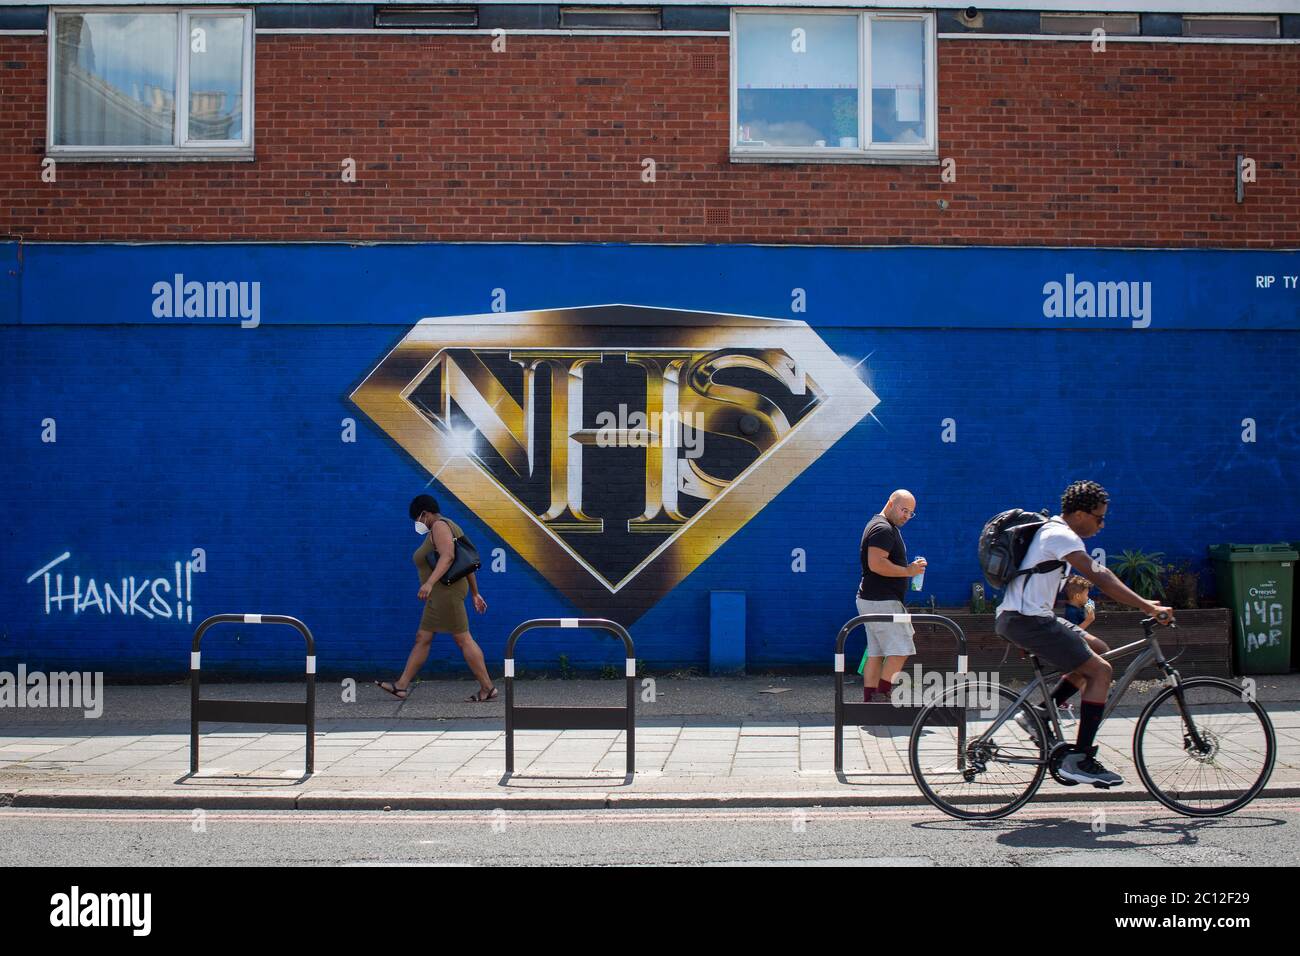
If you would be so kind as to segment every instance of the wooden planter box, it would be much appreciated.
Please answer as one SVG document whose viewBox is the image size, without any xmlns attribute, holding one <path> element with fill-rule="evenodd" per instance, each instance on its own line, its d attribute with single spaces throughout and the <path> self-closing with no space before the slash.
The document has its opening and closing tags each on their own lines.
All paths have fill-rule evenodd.
<svg viewBox="0 0 1300 956">
<path fill-rule="evenodd" d="M 1225 608 L 1177 610 L 1177 629 L 1157 631 L 1167 658 L 1179 655 L 1172 665 L 1184 676 L 1202 675 L 1228 677 L 1232 674 L 1232 638 L 1230 612 Z M 936 612 L 954 621 L 964 632 L 968 641 L 969 669 L 973 671 L 996 671 L 1004 678 L 1024 678 L 1033 674 L 1028 659 L 1017 649 L 995 633 L 993 613 L 976 615 L 964 610 L 938 608 Z M 917 656 L 908 661 L 908 670 L 917 662 L 926 670 L 954 671 L 956 664 L 956 641 L 945 628 L 919 623 L 916 627 Z M 1141 612 L 1101 610 L 1088 631 L 1115 648 L 1142 638 Z M 1132 655 L 1114 661 L 1117 674 L 1121 673 Z M 1139 676 L 1145 679 L 1160 678 L 1159 671 L 1149 668 Z M 913 613 L 927 612 L 927 608 L 911 607 Z M 863 640 L 861 628 L 853 637 Z M 855 658 L 851 669 L 857 669 Z"/>
</svg>

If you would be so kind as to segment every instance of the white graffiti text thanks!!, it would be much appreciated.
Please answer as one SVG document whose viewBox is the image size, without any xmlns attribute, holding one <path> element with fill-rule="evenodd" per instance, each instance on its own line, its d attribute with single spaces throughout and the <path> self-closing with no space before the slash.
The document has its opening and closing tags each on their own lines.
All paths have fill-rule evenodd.
<svg viewBox="0 0 1300 956">
<path fill-rule="evenodd" d="M 27 578 L 29 585 L 41 578 L 44 590 L 44 611 L 47 615 L 69 611 L 74 615 L 88 614 L 93 611 L 107 618 L 115 614 L 149 619 L 173 619 L 186 623 L 193 622 L 192 596 L 193 574 L 191 563 L 173 562 L 170 575 L 140 576 L 132 575 L 111 579 L 63 573 L 54 569 L 71 557 L 70 552 L 65 552 Z"/>
</svg>

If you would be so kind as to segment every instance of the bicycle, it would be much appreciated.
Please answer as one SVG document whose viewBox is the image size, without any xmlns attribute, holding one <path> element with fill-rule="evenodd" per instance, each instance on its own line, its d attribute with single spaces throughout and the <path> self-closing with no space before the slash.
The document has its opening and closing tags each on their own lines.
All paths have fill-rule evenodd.
<svg viewBox="0 0 1300 956">
<path fill-rule="evenodd" d="M 1167 685 L 1141 712 L 1134 731 L 1133 752 L 1138 775 L 1148 792 L 1166 808 L 1191 817 L 1225 816 L 1249 804 L 1266 786 L 1276 760 L 1276 736 L 1269 715 L 1242 687 L 1226 679 L 1207 677 L 1182 678 L 1164 655 L 1154 634 L 1157 619 L 1142 619 L 1144 638 L 1100 655 L 1110 662 L 1146 646 L 1115 683 L 1103 715 L 1103 722 L 1114 711 L 1137 674 L 1153 663 L 1165 676 Z M 1018 695 L 997 683 L 970 681 L 951 686 L 917 715 L 910 737 L 909 754 L 914 780 L 928 800 L 946 814 L 961 819 L 997 819 L 1013 813 L 1033 797 L 1047 773 L 1067 787 L 1078 783 L 1058 776 L 1061 762 L 1078 748 L 1064 741 L 1057 709 L 1047 690 L 1047 677 L 1035 655 L 1030 655 L 1035 677 Z M 1051 726 L 1046 726 L 1029 699 L 1041 689 Z M 1003 699 L 1012 701 L 990 718 Z M 983 711 L 974 705 L 989 702 Z"/>
</svg>

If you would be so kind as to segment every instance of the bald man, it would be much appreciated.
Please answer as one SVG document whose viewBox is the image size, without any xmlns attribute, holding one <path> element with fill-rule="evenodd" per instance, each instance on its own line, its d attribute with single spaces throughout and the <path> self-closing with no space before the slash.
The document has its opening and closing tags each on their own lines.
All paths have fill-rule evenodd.
<svg viewBox="0 0 1300 956">
<path fill-rule="evenodd" d="M 871 519 L 864 531 L 860 546 L 862 577 L 857 596 L 858 614 L 906 613 L 904 604 L 910 578 L 925 572 L 926 560 L 919 559 L 909 564 L 901 528 L 915 516 L 916 500 L 910 492 L 901 489 L 892 493 L 882 511 Z M 909 623 L 867 623 L 868 645 L 858 672 L 863 675 L 864 701 L 889 700 L 894 678 L 915 652 L 913 629 Z"/>
</svg>

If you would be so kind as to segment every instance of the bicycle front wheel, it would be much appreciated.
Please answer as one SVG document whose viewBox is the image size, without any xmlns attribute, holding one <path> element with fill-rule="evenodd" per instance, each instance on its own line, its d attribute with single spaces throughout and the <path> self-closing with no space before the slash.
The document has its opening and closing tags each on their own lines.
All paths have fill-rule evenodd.
<svg viewBox="0 0 1300 956">
<path fill-rule="evenodd" d="M 1238 685 L 1219 678 L 1197 677 L 1163 690 L 1143 711 L 1135 728 L 1133 746 L 1136 769 L 1143 783 L 1154 798 L 1170 809 L 1187 816 L 1221 816 L 1247 805 L 1264 788 L 1272 772 L 1276 755 L 1276 740 L 1272 723 L 1264 709 Z"/>
<path fill-rule="evenodd" d="M 1044 746 L 1045 729 L 1037 713 L 1027 704 L 1011 710 L 1017 696 L 997 683 L 975 682 L 947 687 L 940 700 L 925 708 L 916 718 L 911 734 L 909 753 L 913 778 L 927 799 L 946 814 L 961 819 L 996 819 L 1010 814 L 1032 798 L 1042 782 L 1046 766 Z M 1014 718 L 1022 714 L 1028 731 Z"/>
</svg>

